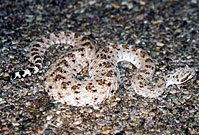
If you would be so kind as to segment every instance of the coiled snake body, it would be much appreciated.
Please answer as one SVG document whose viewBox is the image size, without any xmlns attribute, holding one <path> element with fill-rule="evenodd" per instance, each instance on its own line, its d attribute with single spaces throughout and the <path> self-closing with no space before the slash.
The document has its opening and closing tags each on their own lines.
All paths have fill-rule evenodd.
<svg viewBox="0 0 199 135">
<path fill-rule="evenodd" d="M 49 95 L 53 97 L 56 102 L 60 102 L 68 105 L 77 106 L 96 106 L 102 102 L 109 97 L 113 95 L 118 88 L 118 83 L 119 79 L 117 67 L 117 63 L 121 61 L 127 61 L 131 63 L 136 66 L 137 70 L 135 75 L 130 80 L 132 84 L 131 89 L 136 91 L 134 92 L 145 97 L 154 98 L 160 96 L 169 85 L 176 84 L 180 84 L 185 82 L 192 78 L 195 74 L 195 70 L 188 67 L 181 68 L 175 69 L 171 75 L 163 76 L 159 76 L 157 82 L 154 86 L 150 83 L 154 75 L 155 70 L 155 66 L 153 62 L 151 57 L 142 49 L 137 48 L 133 46 L 127 45 L 119 45 L 111 44 L 100 49 L 99 49 L 95 42 L 82 35 L 68 31 L 64 32 L 55 32 L 39 38 L 32 42 L 30 47 L 29 54 L 30 61 L 34 63 L 34 67 L 27 68 L 26 70 L 19 71 L 12 74 L 12 79 L 24 77 L 38 72 L 42 67 L 43 60 L 44 54 L 49 47 L 56 45 L 65 45 L 69 47 L 68 52 L 62 55 L 57 59 L 55 63 L 51 64 L 45 75 L 44 79 L 44 83 L 45 89 Z"/>
</svg>

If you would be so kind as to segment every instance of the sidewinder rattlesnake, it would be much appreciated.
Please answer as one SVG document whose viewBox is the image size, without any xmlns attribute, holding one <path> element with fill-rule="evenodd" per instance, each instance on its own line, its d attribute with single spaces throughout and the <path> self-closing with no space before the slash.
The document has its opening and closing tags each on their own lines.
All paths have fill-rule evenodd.
<svg viewBox="0 0 199 135">
<path fill-rule="evenodd" d="M 42 67 L 44 57 L 44 53 L 46 52 L 49 47 L 56 45 L 59 47 L 61 45 L 66 45 L 68 48 L 68 52 L 62 55 L 55 63 L 51 64 L 45 75 L 44 79 L 44 83 L 45 89 L 50 96 L 54 98 L 55 102 L 60 102 L 68 105 L 77 106 L 96 106 L 102 102 L 106 99 L 112 96 L 118 88 L 119 75 L 118 74 L 117 63 L 121 61 L 127 61 L 131 63 L 136 66 L 137 70 L 135 75 L 130 80 L 132 84 L 131 89 L 135 91 L 138 95 L 142 95 L 143 97 L 156 98 L 161 95 L 168 86 L 175 84 L 180 84 L 185 82 L 192 78 L 195 74 L 195 70 L 187 66 L 183 68 L 174 69 L 173 74 L 165 76 L 159 76 L 156 84 L 152 86 L 151 82 L 153 78 L 155 70 L 155 66 L 153 62 L 151 57 L 143 50 L 130 45 L 120 45 L 110 44 L 100 49 L 98 47 L 96 43 L 88 38 L 77 33 L 67 31 L 65 32 L 55 32 L 39 38 L 32 42 L 30 46 L 29 52 L 29 56 L 30 60 L 34 65 L 33 67 L 30 67 L 25 70 L 19 71 L 11 74 L 11 79 L 14 79 L 29 76 L 33 74 L 38 72 Z"/>
</svg>

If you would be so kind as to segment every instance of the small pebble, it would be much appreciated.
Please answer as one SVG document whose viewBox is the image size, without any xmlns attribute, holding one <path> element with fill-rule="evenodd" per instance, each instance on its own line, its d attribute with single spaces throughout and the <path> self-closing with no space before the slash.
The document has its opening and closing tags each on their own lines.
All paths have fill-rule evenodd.
<svg viewBox="0 0 199 135">
<path fill-rule="evenodd" d="M 1 130 L 3 131 L 8 130 L 10 129 L 6 126 L 2 126 Z"/>
<path fill-rule="evenodd" d="M 114 3 L 112 3 L 112 6 L 115 8 L 120 8 L 120 6 L 118 4 Z"/>
<path fill-rule="evenodd" d="M 164 46 L 164 44 L 160 42 L 157 42 L 156 45 L 160 47 Z"/>
</svg>

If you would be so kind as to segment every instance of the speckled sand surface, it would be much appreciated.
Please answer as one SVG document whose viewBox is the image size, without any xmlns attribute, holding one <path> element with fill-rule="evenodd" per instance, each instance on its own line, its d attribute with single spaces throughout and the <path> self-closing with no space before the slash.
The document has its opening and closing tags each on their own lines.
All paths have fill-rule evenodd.
<svg viewBox="0 0 199 135">
<path fill-rule="evenodd" d="M 26 134 L 53 134 L 112 134 L 119 135 L 138 134 L 174 134 L 181 135 L 194 134 L 199 134 L 199 76 L 198 72 L 199 54 L 199 4 L 197 0 L 166 0 L 158 1 L 138 0 L 108 1 L 94 0 L 83 1 L 79 0 L 71 0 L 67 2 L 52 0 L 28 0 L 24 1 L 16 0 L 2 0 L 0 3 L 0 74 L 1 78 L 0 83 L 0 134 L 10 135 L 17 134 L 21 135 Z M 57 104 L 53 104 L 53 100 L 49 98 L 47 93 L 43 89 L 40 79 L 47 69 L 43 69 L 41 73 L 24 79 L 7 82 L 1 79 L 8 73 L 17 70 L 26 68 L 28 64 L 27 51 L 32 38 L 54 31 L 67 29 L 87 35 L 91 38 L 96 39 L 102 47 L 106 42 L 123 43 L 131 44 L 144 49 L 152 56 L 157 67 L 157 71 L 162 70 L 166 73 L 179 66 L 183 66 L 187 64 L 192 67 L 196 68 L 197 73 L 196 77 L 187 83 L 182 85 L 180 90 L 175 86 L 169 87 L 162 96 L 157 99 L 144 98 L 135 94 L 134 91 L 129 91 L 127 85 L 122 84 L 113 98 L 109 99 L 96 110 L 92 108 L 71 107 L 66 105 Z M 45 55 L 48 56 L 44 64 L 46 68 L 56 57 L 53 57 L 59 54 L 60 50 L 56 51 L 53 48 Z M 128 68 L 121 68 L 121 75 L 133 74 Z"/>
</svg>

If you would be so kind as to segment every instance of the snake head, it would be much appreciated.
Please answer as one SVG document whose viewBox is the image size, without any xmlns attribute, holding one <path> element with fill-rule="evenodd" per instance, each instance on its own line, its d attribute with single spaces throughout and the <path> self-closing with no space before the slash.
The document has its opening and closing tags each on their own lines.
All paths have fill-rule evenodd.
<svg viewBox="0 0 199 135">
<path fill-rule="evenodd" d="M 167 76 L 167 78 L 166 87 L 167 87 L 174 84 L 180 84 L 184 83 L 189 80 L 193 78 L 194 77 L 196 73 L 195 69 L 191 68 L 187 65 L 185 67 L 181 68 L 175 69 L 172 74 Z"/>
</svg>

